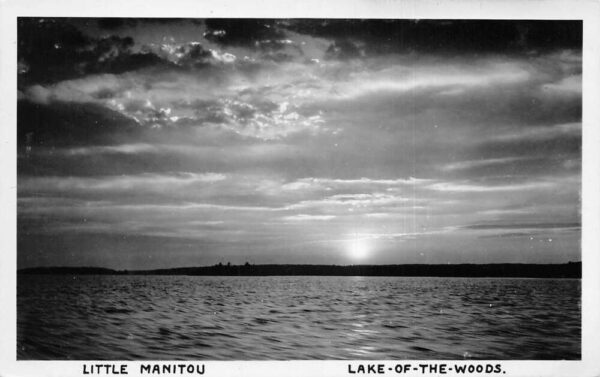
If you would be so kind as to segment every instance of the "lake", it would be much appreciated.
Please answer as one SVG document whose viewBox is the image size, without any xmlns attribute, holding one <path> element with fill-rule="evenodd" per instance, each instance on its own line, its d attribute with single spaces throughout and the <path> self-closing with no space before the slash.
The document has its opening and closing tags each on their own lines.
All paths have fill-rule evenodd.
<svg viewBox="0 0 600 377">
<path fill-rule="evenodd" d="M 17 314 L 17 359 L 62 360 L 214 360 L 359 359 L 561 359 L 577 360 L 581 358 L 581 280 L 575 279 L 380 277 L 276 276 L 262 277 L 178 276 L 67 276 L 32 275 L 18 277 Z"/>
</svg>

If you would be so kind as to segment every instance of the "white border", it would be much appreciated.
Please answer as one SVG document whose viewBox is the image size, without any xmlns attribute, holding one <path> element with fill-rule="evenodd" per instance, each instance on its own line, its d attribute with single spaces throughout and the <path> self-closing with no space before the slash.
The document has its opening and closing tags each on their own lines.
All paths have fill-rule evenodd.
<svg viewBox="0 0 600 377">
<path fill-rule="evenodd" d="M 48 362 L 16 361 L 16 87 L 16 16 L 129 17 L 163 17 L 188 18 L 229 17 L 333 18 L 508 19 L 579 19 L 584 21 L 583 74 L 583 133 L 582 220 L 583 275 L 582 286 L 582 361 L 504 361 L 491 363 L 500 363 L 507 376 L 600 376 L 600 199 L 600 115 L 600 0 L 556 0 L 502 1 L 460 0 L 443 2 L 430 0 L 225 0 L 171 0 L 163 2 L 144 0 L 111 1 L 71 0 L 36 1 L 32 0 L 0 0 L 0 156 L 2 163 L 0 178 L 0 240 L 2 248 L 0 252 L 0 301 L 1 305 L 0 340 L 0 376 L 81 376 L 84 362 L 54 361 Z M 229 362 L 198 362 L 205 365 L 207 376 L 348 376 L 348 361 L 233 361 Z M 128 362 L 129 376 L 135 376 L 141 362 Z M 386 367 L 402 363 L 420 364 L 426 361 L 388 361 Z M 452 361 L 439 361 L 450 365 L 460 363 Z M 401 375 L 387 371 L 386 375 Z M 487 364 L 479 361 L 470 364 Z M 424 374 L 408 373 L 415 376 Z"/>
</svg>

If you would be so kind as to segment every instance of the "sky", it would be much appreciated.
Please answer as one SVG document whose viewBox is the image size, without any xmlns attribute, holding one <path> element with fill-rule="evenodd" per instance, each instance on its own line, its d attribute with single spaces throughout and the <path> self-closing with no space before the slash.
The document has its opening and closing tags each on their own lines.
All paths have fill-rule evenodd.
<svg viewBox="0 0 600 377">
<path fill-rule="evenodd" d="M 17 256 L 19 268 L 39 266 L 95 266 L 122 269 L 140 269 L 211 265 L 217 263 L 389 264 L 418 263 L 559 263 L 581 260 L 581 125 L 582 23 L 575 21 L 266 19 L 112 19 L 20 18 L 18 25 Z"/>
</svg>

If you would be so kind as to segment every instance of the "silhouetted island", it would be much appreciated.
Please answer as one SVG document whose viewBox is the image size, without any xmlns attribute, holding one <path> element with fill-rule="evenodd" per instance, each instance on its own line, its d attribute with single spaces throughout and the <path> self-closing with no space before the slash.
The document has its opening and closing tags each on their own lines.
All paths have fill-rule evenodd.
<svg viewBox="0 0 600 377">
<path fill-rule="evenodd" d="M 38 267 L 17 270 L 19 275 L 62 275 L 66 274 L 83 275 L 162 275 L 219 276 L 327 276 L 420 276 L 443 277 L 514 277 L 547 278 L 581 278 L 582 262 L 569 262 L 562 264 L 515 264 L 511 263 L 495 264 L 410 264 L 388 265 L 344 265 L 278 264 L 265 264 L 255 265 L 247 263 L 243 265 L 219 264 L 211 266 L 147 270 L 116 270 L 94 267 Z"/>
</svg>

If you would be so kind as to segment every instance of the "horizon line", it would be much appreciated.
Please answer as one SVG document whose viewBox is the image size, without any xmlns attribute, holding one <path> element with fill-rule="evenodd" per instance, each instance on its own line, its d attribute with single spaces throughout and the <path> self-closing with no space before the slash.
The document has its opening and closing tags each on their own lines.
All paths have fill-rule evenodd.
<svg viewBox="0 0 600 377">
<path fill-rule="evenodd" d="M 583 261 L 565 261 L 567 262 L 549 263 L 525 262 L 505 262 L 483 263 L 473 263 L 469 262 L 459 263 L 397 263 L 375 264 L 325 264 L 303 263 L 252 263 L 246 262 L 242 264 L 238 264 L 224 263 L 220 262 L 215 264 L 209 265 L 180 266 L 174 267 L 159 267 L 147 269 L 116 269 L 111 267 L 93 266 L 89 265 L 71 266 L 62 265 L 38 266 L 17 268 L 17 272 L 30 269 L 71 268 L 103 269 L 117 271 L 132 271 L 130 272 L 143 271 L 172 270 L 179 269 L 200 268 L 223 267 L 268 266 L 298 266 L 333 267 L 359 267 L 363 266 L 368 267 L 399 266 L 462 266 L 466 265 L 479 266 L 510 265 L 523 265 L 552 266 L 565 265 L 581 263 Z"/>
<path fill-rule="evenodd" d="M 17 275 L 122 275 L 196 276 L 371 276 L 406 277 L 410 276 L 431 277 L 448 277 L 533 278 L 582 278 L 582 262 L 571 262 L 555 264 L 496 263 L 492 264 L 415 264 L 393 265 L 346 265 L 274 264 L 251 265 L 248 261 L 243 265 L 224 264 L 220 263 L 212 266 L 171 268 L 147 270 L 117 270 L 99 267 L 36 267 L 17 270 Z"/>
</svg>

